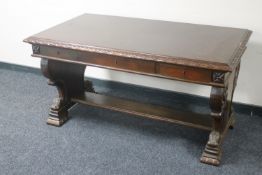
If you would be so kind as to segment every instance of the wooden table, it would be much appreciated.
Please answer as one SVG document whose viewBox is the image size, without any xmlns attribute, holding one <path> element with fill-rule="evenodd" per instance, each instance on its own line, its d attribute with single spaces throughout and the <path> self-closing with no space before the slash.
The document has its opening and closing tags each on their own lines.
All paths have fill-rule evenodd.
<svg viewBox="0 0 262 175">
<path fill-rule="evenodd" d="M 231 104 L 240 66 L 240 60 L 252 31 L 243 29 L 220 27 L 152 20 L 85 14 L 23 40 L 32 45 L 33 52 L 32 56 L 41 58 L 41 69 L 43 73 L 49 80 L 49 84 L 57 87 L 59 96 L 55 98 L 46 123 L 60 127 L 68 118 L 68 110 L 72 105 L 79 103 L 129 113 L 154 119 L 176 123 L 210 131 L 210 136 L 200 160 L 205 163 L 216 165 L 220 165 L 221 145 L 227 131 L 234 123 L 234 113 Z M 90 81 L 84 81 L 84 73 L 86 65 L 93 66 L 134 73 L 212 86 L 210 97 L 211 114 L 203 115 L 181 112 L 162 106 L 156 106 L 104 95 L 96 93 Z"/>
</svg>

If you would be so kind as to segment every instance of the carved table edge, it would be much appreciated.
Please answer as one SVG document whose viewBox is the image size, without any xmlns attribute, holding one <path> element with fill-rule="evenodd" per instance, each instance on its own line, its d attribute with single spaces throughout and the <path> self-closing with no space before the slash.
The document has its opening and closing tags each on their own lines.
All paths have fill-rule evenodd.
<svg viewBox="0 0 262 175">
<path fill-rule="evenodd" d="M 102 47 L 85 45 L 59 41 L 56 41 L 49 39 L 38 38 L 33 36 L 22 40 L 25 42 L 34 45 L 39 45 L 56 47 L 74 50 L 81 51 L 91 52 L 99 54 L 103 54 L 117 56 L 130 58 L 134 58 L 144 60 L 160 62 L 187 66 L 207 69 L 216 70 L 227 72 L 232 72 L 232 68 L 228 64 L 216 62 L 208 61 L 201 60 L 200 58 L 195 60 L 194 59 L 164 55 L 145 53 L 134 51 L 123 50 L 111 48 Z"/>
</svg>

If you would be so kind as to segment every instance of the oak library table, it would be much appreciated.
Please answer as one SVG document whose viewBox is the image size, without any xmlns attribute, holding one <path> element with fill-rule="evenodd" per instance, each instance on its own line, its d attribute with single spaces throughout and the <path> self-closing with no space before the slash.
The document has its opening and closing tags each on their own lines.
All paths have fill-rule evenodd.
<svg viewBox="0 0 262 175">
<path fill-rule="evenodd" d="M 85 14 L 30 37 L 23 41 L 32 44 L 33 57 L 41 57 L 41 69 L 43 73 L 49 80 L 49 84 L 57 87 L 59 96 L 55 98 L 48 117 L 47 123 L 51 125 L 60 126 L 68 119 L 68 109 L 73 105 L 79 103 L 124 112 L 154 119 L 176 123 L 210 131 L 209 138 L 200 160 L 201 162 L 214 165 L 220 164 L 222 142 L 229 128 L 233 127 L 235 119 L 232 104 L 233 93 L 237 83 L 238 74 L 240 67 L 240 60 L 252 31 L 244 29 L 222 27 L 162 21 L 110 16 Z M 84 81 L 84 73 L 86 65 L 146 75 L 211 86 L 210 103 L 211 115 L 203 115 L 178 111 L 165 107 L 142 103 L 104 95 L 96 93 L 90 81 Z"/>
</svg>

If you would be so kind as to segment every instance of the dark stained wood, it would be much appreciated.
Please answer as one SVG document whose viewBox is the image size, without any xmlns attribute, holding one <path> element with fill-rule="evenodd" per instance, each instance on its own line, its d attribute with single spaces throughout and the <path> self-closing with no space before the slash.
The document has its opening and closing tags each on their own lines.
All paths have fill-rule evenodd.
<svg viewBox="0 0 262 175">
<path fill-rule="evenodd" d="M 209 139 L 206 145 L 203 153 L 200 159 L 201 162 L 213 165 L 219 165 L 221 160 L 221 151 L 222 143 L 225 137 L 228 128 L 233 128 L 235 120 L 235 116 L 232 105 L 233 94 L 235 89 L 238 76 L 238 74 L 240 67 L 240 63 L 239 63 L 236 68 L 229 76 L 227 80 L 226 85 L 224 88 L 212 87 L 210 97 L 210 101 L 211 115 L 213 118 L 213 127 L 211 132 L 209 136 Z"/>
<path fill-rule="evenodd" d="M 154 119 L 158 120 L 171 122 L 206 130 L 212 130 L 212 121 L 209 115 L 204 115 L 193 113 L 180 111 L 173 109 L 165 107 L 149 104 L 144 104 L 144 103 L 127 100 L 120 98 L 87 92 L 81 96 L 72 97 L 72 102 L 80 103 L 103 108 L 113 110 L 127 113 Z"/>
<path fill-rule="evenodd" d="M 122 57 L 103 54 L 94 53 L 90 52 L 85 52 L 81 51 L 81 52 L 70 49 L 65 49 L 56 47 L 44 46 L 40 46 L 40 49 L 38 53 L 33 55 L 33 56 L 40 57 L 46 57 L 53 58 L 54 60 L 58 59 L 62 59 L 65 61 L 71 60 L 72 62 L 81 63 L 88 65 L 96 65 L 101 67 L 105 67 L 118 69 L 125 70 L 133 72 L 138 72 L 151 73 L 155 73 L 155 62 L 129 58 L 126 58 Z"/>
<path fill-rule="evenodd" d="M 173 79 L 181 81 L 190 82 L 207 85 L 222 87 L 224 87 L 224 82 L 214 82 L 212 79 L 212 70 L 187 66 L 175 65 L 176 64 L 161 63 L 152 61 L 148 61 L 130 58 L 94 53 L 91 52 L 77 51 L 71 49 L 67 49 L 49 46 L 42 46 L 42 45 L 38 47 L 38 52 L 32 55 L 35 57 L 44 57 L 53 60 L 58 60 L 62 61 L 94 66 L 99 67 L 128 72 L 153 76 L 157 77 Z"/>
<path fill-rule="evenodd" d="M 212 69 L 227 71 L 231 71 L 237 64 L 239 60 L 237 56 L 238 50 L 245 46 L 252 31 L 242 29 L 193 24 L 141 19 L 110 16 L 85 14 L 56 26 L 26 39 L 23 41 L 33 44 L 55 46 L 63 48 L 68 48 L 81 51 L 86 51 L 118 56 L 128 57 L 146 60 L 161 62 Z"/>
<path fill-rule="evenodd" d="M 84 73 L 85 67 L 84 65 L 80 65 L 56 61 L 54 60 L 50 60 L 42 58 L 41 61 L 41 68 L 43 75 L 49 79 L 49 85 L 57 86 L 58 93 L 58 97 L 53 100 L 53 103 L 50 109 L 49 116 L 47 122 L 48 124 L 56 126 L 61 126 L 64 122 L 68 120 L 68 109 L 75 104 L 71 101 L 71 97 L 81 94 L 84 94 L 85 90 L 86 90 L 84 82 Z"/>
<path fill-rule="evenodd" d="M 240 60 L 252 31 L 243 29 L 220 27 L 152 20 L 86 14 L 23 40 L 32 44 L 33 56 L 41 58 L 41 68 L 43 73 L 49 80 L 49 84 L 58 87 L 58 96 L 51 107 L 47 123 L 56 126 L 61 126 L 68 118 L 68 110 L 73 104 L 80 103 L 155 119 L 176 123 L 211 131 L 200 161 L 212 165 L 219 165 L 221 160 L 221 151 L 222 143 L 229 128 L 233 128 L 235 117 L 232 104 L 233 95 L 237 83 L 238 73 L 240 69 Z M 204 115 L 179 111 L 165 107 L 148 104 L 97 94 L 90 81 L 84 81 L 84 72 L 86 65 L 101 67 L 110 69 L 147 75 L 212 86 L 210 96 L 211 115 Z"/>
<path fill-rule="evenodd" d="M 208 84 L 208 83 L 212 83 L 212 81 L 211 77 L 212 71 L 205 69 L 197 69 L 190 67 L 166 64 L 167 63 L 163 63 L 159 64 L 159 74 L 164 76 L 171 77 L 176 77 L 180 79 L 181 80 L 186 80 L 191 81 L 189 80 L 196 81 Z"/>
</svg>

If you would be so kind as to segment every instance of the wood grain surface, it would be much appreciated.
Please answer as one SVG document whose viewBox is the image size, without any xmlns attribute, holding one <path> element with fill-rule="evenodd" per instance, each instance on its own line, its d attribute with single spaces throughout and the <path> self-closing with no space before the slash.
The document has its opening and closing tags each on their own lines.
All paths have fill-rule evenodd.
<svg viewBox="0 0 262 175">
<path fill-rule="evenodd" d="M 251 31 L 244 29 L 193 24 L 163 21 L 111 16 L 85 14 L 25 39 L 24 41 L 33 44 L 47 45 L 92 52 L 101 53 L 118 56 L 129 57 L 147 60 L 184 65 L 224 71 L 232 71 L 239 61 L 238 53 L 244 48 L 250 36 Z"/>
</svg>

